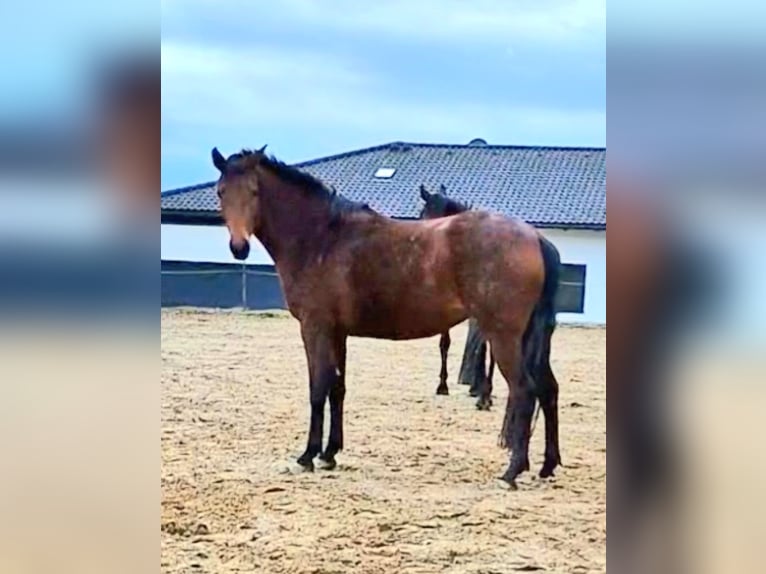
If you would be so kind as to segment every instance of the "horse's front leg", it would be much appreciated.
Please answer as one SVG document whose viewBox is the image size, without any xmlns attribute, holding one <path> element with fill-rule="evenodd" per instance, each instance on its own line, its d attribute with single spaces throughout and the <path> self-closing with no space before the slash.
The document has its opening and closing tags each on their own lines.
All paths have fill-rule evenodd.
<svg viewBox="0 0 766 574">
<path fill-rule="evenodd" d="M 336 466 L 335 455 L 343 449 L 343 406 L 346 389 L 345 384 L 346 358 L 346 336 L 337 336 L 335 343 L 338 375 L 329 392 L 330 414 L 330 431 L 326 449 L 319 457 L 321 467 L 327 470 L 333 470 Z"/>
<path fill-rule="evenodd" d="M 338 363 L 331 329 L 317 325 L 302 323 L 301 330 L 308 361 L 310 394 L 311 416 L 307 448 L 297 461 L 306 470 L 314 470 L 313 459 L 321 453 L 324 415 L 324 406 L 331 388 L 334 386 L 339 376 Z"/>
<path fill-rule="evenodd" d="M 493 382 L 493 378 L 495 366 L 496 362 L 490 345 L 489 351 L 490 361 L 487 376 L 487 382 L 486 387 L 489 404 L 492 405 Z"/>
<path fill-rule="evenodd" d="M 451 339 L 448 331 L 441 335 L 440 342 L 441 365 L 440 378 L 440 382 L 435 394 L 439 395 L 448 395 L 449 393 L 447 383 L 448 374 L 447 367 L 447 359 L 448 353 L 451 343 Z"/>
<path fill-rule="evenodd" d="M 479 398 L 476 404 L 477 409 L 486 411 L 490 410 L 492 403 L 492 381 L 495 363 L 491 348 L 486 341 L 483 345 L 483 350 L 482 355 L 486 357 L 486 352 L 489 347 L 490 360 L 490 364 L 482 383 Z"/>
<path fill-rule="evenodd" d="M 486 376 L 486 364 L 487 342 L 482 333 L 477 333 L 477 337 L 473 367 L 472 383 L 469 389 L 469 396 L 474 397 L 480 397 L 484 388 Z"/>
</svg>

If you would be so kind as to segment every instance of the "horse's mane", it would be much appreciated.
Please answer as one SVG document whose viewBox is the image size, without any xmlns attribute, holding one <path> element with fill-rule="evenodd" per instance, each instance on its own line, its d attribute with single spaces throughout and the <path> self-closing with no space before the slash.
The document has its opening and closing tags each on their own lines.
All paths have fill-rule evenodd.
<svg viewBox="0 0 766 574">
<path fill-rule="evenodd" d="M 262 152 L 244 149 L 230 158 L 229 161 L 234 160 L 241 169 L 250 169 L 260 165 L 284 182 L 295 185 L 301 188 L 308 194 L 322 199 L 327 202 L 334 217 L 344 213 L 361 212 L 375 213 L 373 209 L 366 203 L 354 201 L 338 193 L 334 188 L 330 189 L 319 179 L 307 173 L 289 165 L 277 159 L 272 155 L 268 155 Z"/>
<path fill-rule="evenodd" d="M 453 215 L 467 211 L 473 210 L 473 205 L 461 202 L 443 194 L 446 200 L 445 205 L 445 215 Z"/>
</svg>

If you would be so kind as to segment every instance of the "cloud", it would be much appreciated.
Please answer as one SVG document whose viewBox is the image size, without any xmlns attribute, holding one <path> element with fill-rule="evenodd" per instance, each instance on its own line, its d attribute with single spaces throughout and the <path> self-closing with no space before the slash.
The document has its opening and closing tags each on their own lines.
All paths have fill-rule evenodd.
<svg viewBox="0 0 766 574">
<path fill-rule="evenodd" d="M 505 43 L 515 39 L 551 41 L 565 41 L 573 37 L 605 25 L 605 10 L 603 2 L 587 0 L 559 1 L 545 1 L 474 0 L 470 2 L 458 0 L 396 0 L 392 2 L 363 2 L 344 0 L 332 3 L 332 8 L 305 0 L 288 0 L 287 4 L 304 20 L 340 28 L 372 31 L 393 36 L 421 39 L 458 40 L 487 42 L 498 41 Z"/>
<path fill-rule="evenodd" d="M 225 5 L 216 0 L 166 0 L 162 2 L 163 18 L 201 19 L 214 17 L 224 9 L 230 15 L 242 14 L 253 19 L 254 30 L 266 25 L 287 27 L 300 26 L 315 29 L 327 29 L 356 34 L 377 34 L 389 38 L 421 42 L 466 42 L 512 44 L 518 42 L 536 42 L 548 45 L 570 43 L 574 40 L 605 38 L 606 14 L 605 0 L 450 0 L 389 0 L 382 2 L 351 0 L 281 0 L 270 5 L 254 6 L 252 0 L 228 0 Z"/>
<path fill-rule="evenodd" d="M 376 78 L 335 57 L 299 51 L 264 48 L 232 50 L 177 43 L 164 43 L 162 50 L 163 90 L 163 121 L 190 129 L 230 129 L 239 131 L 249 125 L 258 129 L 327 130 L 336 133 L 341 131 L 379 141 L 387 134 L 392 139 L 416 139 L 436 141 L 463 141 L 479 135 L 497 142 L 549 143 L 560 133 L 566 138 L 576 138 L 578 133 L 585 133 L 588 141 L 600 141 L 606 123 L 602 110 L 562 109 L 524 105 L 486 105 L 478 101 L 419 100 L 404 93 L 396 97 L 382 92 Z"/>
<path fill-rule="evenodd" d="M 174 185 L 209 177 L 209 148 L 214 143 L 224 149 L 269 144 L 282 160 L 297 161 L 394 140 L 464 143 L 477 136 L 496 144 L 604 145 L 606 124 L 601 85 L 591 85 L 600 74 L 590 68 L 602 66 L 605 8 L 602 2 L 579 0 L 568 2 L 549 0 L 388 0 L 384 2 L 353 0 L 281 0 L 274 2 L 238 0 L 162 0 L 163 180 Z"/>
<path fill-rule="evenodd" d="M 372 80 L 362 73 L 350 69 L 341 61 L 309 52 L 264 48 L 227 49 L 199 45 L 163 42 L 162 48 L 163 102 L 163 118 L 192 125 L 239 123 L 245 121 L 268 123 L 273 121 L 288 122 L 333 121 L 338 115 L 335 109 L 345 93 L 353 93 Z"/>
</svg>

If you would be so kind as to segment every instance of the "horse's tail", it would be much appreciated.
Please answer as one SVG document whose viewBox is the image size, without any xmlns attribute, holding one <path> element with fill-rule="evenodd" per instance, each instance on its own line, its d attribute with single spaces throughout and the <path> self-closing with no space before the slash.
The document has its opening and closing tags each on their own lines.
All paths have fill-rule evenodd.
<svg viewBox="0 0 766 574">
<path fill-rule="evenodd" d="M 540 234 L 539 239 L 544 266 L 545 276 L 541 296 L 534 310 L 524 336 L 523 345 L 526 367 L 534 369 L 531 373 L 537 382 L 537 371 L 543 367 L 550 358 L 551 344 L 551 339 L 556 326 L 556 298 L 558 290 L 561 260 L 557 248 L 548 240 Z"/>
<path fill-rule="evenodd" d="M 548 391 L 544 386 L 547 382 L 547 378 L 542 376 L 544 370 L 550 360 L 551 346 L 551 341 L 556 325 L 556 307 L 555 301 L 559 284 L 560 264 L 560 255 L 556 247 L 540 233 L 539 240 L 545 275 L 542 291 L 539 299 L 533 310 L 522 339 L 522 353 L 523 369 L 530 375 L 534 385 L 533 390 L 535 400 L 538 404 L 536 413 L 534 418 L 536 423 L 540 408 L 539 399 Z M 500 445 L 504 447 L 509 446 L 510 428 L 512 424 L 512 413 L 507 409 L 500 438 Z"/>
</svg>

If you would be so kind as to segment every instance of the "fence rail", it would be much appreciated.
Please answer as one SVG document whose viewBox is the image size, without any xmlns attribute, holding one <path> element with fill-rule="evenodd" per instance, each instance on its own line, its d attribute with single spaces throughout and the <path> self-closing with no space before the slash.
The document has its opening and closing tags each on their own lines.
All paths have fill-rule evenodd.
<svg viewBox="0 0 766 574">
<path fill-rule="evenodd" d="M 181 271 L 175 270 L 168 270 L 166 271 L 161 271 L 161 275 L 242 275 L 265 276 L 278 277 L 278 273 L 258 271 L 225 270 L 185 270 Z"/>
<path fill-rule="evenodd" d="M 242 267 L 187 269 L 161 269 L 161 278 L 170 280 L 167 286 L 163 283 L 162 305 L 184 305 L 189 304 L 212 307 L 221 307 L 262 308 L 273 307 L 277 300 L 281 300 L 281 291 L 278 281 L 278 275 L 275 271 L 253 270 L 244 265 Z M 184 283 L 175 283 L 172 278 L 177 278 Z M 255 283 L 249 282 L 247 278 L 253 278 Z M 200 278 L 198 282 L 193 281 L 195 277 Z"/>
</svg>

